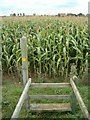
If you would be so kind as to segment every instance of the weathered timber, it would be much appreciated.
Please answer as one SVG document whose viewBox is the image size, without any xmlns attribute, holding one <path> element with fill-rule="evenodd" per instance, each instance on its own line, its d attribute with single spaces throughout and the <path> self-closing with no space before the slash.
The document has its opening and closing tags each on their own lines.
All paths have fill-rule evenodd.
<svg viewBox="0 0 90 120">
<path fill-rule="evenodd" d="M 70 103 L 62 103 L 60 104 L 31 104 L 30 106 L 30 110 L 34 112 L 39 111 L 71 111 L 71 108 Z"/>
<path fill-rule="evenodd" d="M 70 87 L 70 83 L 31 83 L 31 88 L 57 88 Z"/>
<path fill-rule="evenodd" d="M 84 115 L 84 117 L 88 119 L 89 120 L 90 120 L 90 115 L 83 101 L 77 88 L 73 80 L 71 79 L 70 78 L 70 82 L 73 90 L 78 102 L 81 109 Z"/>
<path fill-rule="evenodd" d="M 31 78 L 29 78 L 28 82 L 26 84 L 22 94 L 17 104 L 15 109 L 11 118 L 11 120 L 13 120 L 13 118 L 18 118 L 19 113 L 21 109 L 25 99 L 26 99 L 28 90 L 29 90 L 29 87 L 31 83 Z"/>
<path fill-rule="evenodd" d="M 76 97 L 74 92 L 73 91 L 72 89 L 71 101 L 71 103 L 72 113 L 75 113 L 76 107 Z"/>
<path fill-rule="evenodd" d="M 21 51 L 22 55 L 22 69 L 23 81 L 24 87 L 25 85 L 28 80 L 28 66 L 27 53 L 27 41 L 26 37 L 22 37 L 20 40 Z"/>
<path fill-rule="evenodd" d="M 34 100 L 37 99 L 35 100 L 48 99 L 70 99 L 70 95 L 30 95 L 29 98 L 30 96 L 30 100 Z"/>
<path fill-rule="evenodd" d="M 27 51 L 27 41 L 26 37 L 23 36 L 20 40 L 20 44 L 22 56 L 22 68 L 23 82 L 24 86 L 25 86 L 28 80 L 28 64 Z M 26 106 L 26 110 L 28 110 L 29 106 L 29 97 L 27 92 Z"/>
<path fill-rule="evenodd" d="M 76 101 L 77 103 L 76 98 L 74 91 L 72 90 L 71 100 L 71 104 L 72 112 L 75 113 L 76 107 Z M 72 78 L 76 85 L 77 85 L 78 81 L 79 81 L 77 77 L 74 75 Z"/>
</svg>

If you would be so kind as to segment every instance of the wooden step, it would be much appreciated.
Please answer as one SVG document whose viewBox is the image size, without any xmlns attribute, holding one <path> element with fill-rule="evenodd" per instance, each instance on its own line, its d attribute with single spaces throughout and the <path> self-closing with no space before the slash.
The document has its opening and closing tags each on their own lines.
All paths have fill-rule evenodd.
<svg viewBox="0 0 90 120">
<path fill-rule="evenodd" d="M 70 87 L 70 83 L 31 83 L 30 88 L 61 88 Z"/>
<path fill-rule="evenodd" d="M 57 104 L 53 104 L 49 103 L 51 104 L 31 104 L 30 107 L 30 111 L 36 112 L 37 111 L 71 111 L 71 107 L 70 103 L 63 103 Z"/>
<path fill-rule="evenodd" d="M 49 99 L 68 99 L 72 96 L 68 95 L 30 95 L 30 97 L 29 95 L 30 99 L 35 100 L 36 98 L 36 100 Z"/>
</svg>

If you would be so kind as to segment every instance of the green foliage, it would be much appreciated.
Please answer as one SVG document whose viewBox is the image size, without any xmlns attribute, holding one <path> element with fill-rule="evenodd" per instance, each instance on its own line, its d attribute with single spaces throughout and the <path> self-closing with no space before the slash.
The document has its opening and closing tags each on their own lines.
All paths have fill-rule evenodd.
<svg viewBox="0 0 90 120">
<path fill-rule="evenodd" d="M 17 20 L 9 19 L 4 20 L 2 30 L 2 34 L 1 34 L 3 42 L 3 69 L 10 72 L 15 72 L 15 70 L 19 72 L 20 73 L 21 60 L 20 43 L 20 39 L 25 33 L 28 41 L 28 46 L 27 44 L 28 50 L 28 61 L 29 69 L 30 73 L 38 74 L 40 76 L 43 74 L 51 76 L 58 76 L 56 77 L 63 76 L 68 77 L 71 71 L 71 64 L 75 64 L 77 71 L 78 75 L 82 75 L 85 71 L 86 67 L 86 63 L 88 60 L 88 25 L 86 19 L 81 22 L 81 17 L 76 20 L 69 20 L 65 18 L 64 20 L 56 18 L 45 18 L 45 19 L 40 17 L 36 19 L 32 18 L 28 18 L 24 20 L 20 18 Z"/>
</svg>

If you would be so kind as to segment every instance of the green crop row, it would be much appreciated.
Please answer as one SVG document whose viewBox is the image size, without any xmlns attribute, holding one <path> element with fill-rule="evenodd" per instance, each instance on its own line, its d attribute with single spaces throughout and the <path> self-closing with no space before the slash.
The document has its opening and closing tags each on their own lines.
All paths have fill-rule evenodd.
<svg viewBox="0 0 90 120">
<path fill-rule="evenodd" d="M 88 25 L 87 21 L 82 19 L 83 21 L 76 20 L 63 20 L 56 18 L 48 18 L 42 19 L 41 17 L 37 19 L 33 19 L 19 20 L 20 18 L 17 20 L 12 19 L 3 21 L 1 34 L 2 40 L 2 49 L 3 53 L 2 57 L 3 65 L 3 70 L 9 73 L 12 72 L 16 73 L 15 72 L 19 74 L 21 67 L 21 54 L 20 43 L 20 39 L 24 34 L 27 38 L 28 44 L 27 46 L 28 50 L 28 65 L 30 73 L 41 75 L 58 76 L 56 77 L 62 76 L 66 76 L 66 77 L 70 74 L 71 70 L 71 66 L 74 64 L 76 66 L 77 74 L 79 75 L 84 73 L 88 65 Z"/>
</svg>

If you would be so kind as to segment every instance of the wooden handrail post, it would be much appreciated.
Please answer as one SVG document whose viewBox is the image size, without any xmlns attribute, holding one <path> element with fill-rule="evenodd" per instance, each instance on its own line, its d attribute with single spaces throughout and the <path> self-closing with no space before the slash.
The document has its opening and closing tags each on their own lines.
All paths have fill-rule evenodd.
<svg viewBox="0 0 90 120">
<path fill-rule="evenodd" d="M 76 107 L 76 97 L 72 89 L 71 99 L 71 103 L 72 113 L 75 113 Z"/>
<path fill-rule="evenodd" d="M 31 84 L 31 78 L 29 78 L 28 82 L 26 84 L 24 89 L 18 102 L 15 109 L 11 118 L 11 120 L 15 120 L 14 119 L 16 120 L 18 117 L 23 104 L 25 99 L 26 99 L 27 95 L 26 93 L 28 92 L 30 84 Z"/>
<path fill-rule="evenodd" d="M 72 89 L 71 101 L 71 103 L 72 113 L 75 113 L 76 107 L 76 97 L 74 91 Z M 77 82 L 78 78 L 75 76 L 72 77 L 74 78 L 70 78 L 75 82 L 75 84 L 79 83 Z"/>
<path fill-rule="evenodd" d="M 20 44 L 22 56 L 22 70 L 23 80 L 24 88 L 26 84 L 28 79 L 28 64 L 27 51 L 27 40 L 25 36 L 23 36 L 20 40 Z M 29 107 L 29 96 L 27 92 L 26 106 L 26 111 Z"/>
<path fill-rule="evenodd" d="M 79 92 L 77 88 L 73 79 L 71 77 L 70 82 L 71 86 L 75 95 L 80 107 L 82 112 L 83 112 L 84 117 L 88 120 L 90 120 L 90 115 L 85 105 Z M 76 101 L 75 100 L 75 102 L 76 102 Z M 75 103 L 74 102 L 74 104 L 75 104 Z"/>
</svg>

